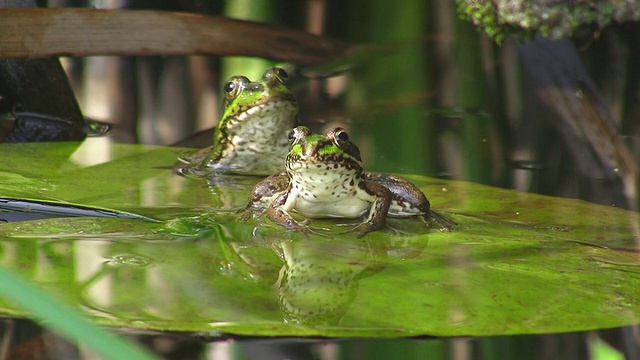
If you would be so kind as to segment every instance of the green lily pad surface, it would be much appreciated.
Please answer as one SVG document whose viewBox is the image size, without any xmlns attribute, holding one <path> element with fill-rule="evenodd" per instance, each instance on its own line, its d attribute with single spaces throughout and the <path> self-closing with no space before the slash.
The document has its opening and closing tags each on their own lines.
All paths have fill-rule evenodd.
<svg viewBox="0 0 640 360">
<path fill-rule="evenodd" d="M 224 176 L 209 180 L 175 175 L 168 167 L 184 149 L 122 145 L 108 147 L 108 153 L 84 160 L 76 154 L 78 143 L 1 145 L 4 159 L 0 168 L 0 198 L 71 204 L 140 216 L 132 218 L 104 217 L 60 217 L 0 224 L 0 265 L 13 270 L 74 305 L 100 324 L 117 327 L 266 336 L 323 336 L 386 337 L 428 335 L 447 336 L 522 334 L 578 331 L 635 324 L 640 314 L 640 218 L 637 213 L 578 201 L 540 196 L 468 183 L 406 176 L 427 194 L 434 210 L 460 224 L 453 232 L 430 231 L 421 220 L 391 219 L 387 230 L 374 232 L 358 240 L 343 221 L 313 220 L 322 235 L 300 236 L 273 224 L 264 217 L 243 222 L 239 211 L 245 206 L 250 187 L 261 178 Z M 0 300 L 0 312 L 21 315 L 13 305 Z"/>
</svg>

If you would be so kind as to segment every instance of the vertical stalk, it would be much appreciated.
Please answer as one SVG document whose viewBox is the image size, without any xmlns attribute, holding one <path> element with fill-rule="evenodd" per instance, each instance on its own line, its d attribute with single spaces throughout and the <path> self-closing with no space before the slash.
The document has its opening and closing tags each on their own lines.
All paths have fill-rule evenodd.
<svg viewBox="0 0 640 360">
<path fill-rule="evenodd" d="M 273 0 L 227 0 L 224 7 L 224 15 L 231 18 L 271 23 L 274 19 L 274 11 L 277 3 Z M 239 75 L 244 75 L 254 81 L 261 76 L 265 69 L 273 65 L 273 62 L 265 59 L 253 58 L 237 56 L 224 57 L 221 61 L 221 82 L 232 76 Z"/>
<path fill-rule="evenodd" d="M 354 133 L 365 133 L 371 136 L 370 148 L 363 148 L 367 165 L 374 170 L 383 171 L 431 174 L 435 172 L 432 123 L 425 117 L 427 111 L 430 86 L 428 67 L 428 58 L 424 44 L 420 39 L 423 35 L 430 8 L 429 3 L 421 1 L 409 2 L 393 2 L 377 0 L 357 3 L 360 20 L 355 24 L 358 28 L 351 30 L 364 36 L 357 41 L 372 44 L 377 43 L 381 51 L 361 67 L 354 71 L 355 83 L 349 95 L 351 101 L 350 105 L 359 110 L 356 115 L 358 125 L 353 127 Z M 370 130 L 364 131 L 365 123 Z"/>
<path fill-rule="evenodd" d="M 456 71 L 456 84 L 457 106 L 464 110 L 462 121 L 462 132 L 465 179 L 483 183 L 491 183 L 492 177 L 491 148 L 490 119 L 482 114 L 482 110 L 486 110 L 489 104 L 485 83 L 486 79 L 483 67 L 482 50 L 480 46 L 480 35 L 470 22 L 454 19 L 454 40 L 452 44 L 454 55 Z"/>
</svg>

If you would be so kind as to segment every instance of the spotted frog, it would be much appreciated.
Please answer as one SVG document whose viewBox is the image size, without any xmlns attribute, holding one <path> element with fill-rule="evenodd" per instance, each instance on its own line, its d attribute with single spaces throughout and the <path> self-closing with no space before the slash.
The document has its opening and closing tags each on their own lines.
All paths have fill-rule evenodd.
<svg viewBox="0 0 640 360">
<path fill-rule="evenodd" d="M 223 112 L 214 132 L 214 145 L 189 155 L 179 158 L 173 169 L 180 173 L 193 173 L 199 175 L 206 175 L 212 173 L 226 173 L 246 175 L 268 175 L 284 169 L 283 160 L 287 154 L 289 146 L 287 135 L 290 130 L 298 124 L 298 108 L 294 96 L 286 85 L 289 77 L 285 70 L 275 67 L 266 70 L 260 80 L 252 82 L 246 76 L 234 76 L 227 81 L 223 88 L 224 95 Z"/>
<path fill-rule="evenodd" d="M 452 223 L 431 210 L 429 201 L 419 189 L 406 180 L 394 175 L 364 172 L 358 147 L 350 141 L 349 135 L 343 128 L 337 127 L 328 130 L 324 135 L 312 134 L 307 127 L 300 126 L 293 129 L 288 136 L 290 140 L 290 149 L 286 157 L 286 171 L 274 174 L 255 185 L 250 195 L 244 219 L 261 215 L 265 210 L 269 219 L 289 229 L 306 234 L 313 231 L 310 226 L 293 218 L 290 213 L 294 210 L 305 218 L 355 218 L 364 217 L 364 221 L 349 231 L 358 231 L 358 237 L 385 227 L 387 216 L 398 217 L 422 216 L 428 220 L 434 220 L 444 229 L 451 229 Z"/>
</svg>

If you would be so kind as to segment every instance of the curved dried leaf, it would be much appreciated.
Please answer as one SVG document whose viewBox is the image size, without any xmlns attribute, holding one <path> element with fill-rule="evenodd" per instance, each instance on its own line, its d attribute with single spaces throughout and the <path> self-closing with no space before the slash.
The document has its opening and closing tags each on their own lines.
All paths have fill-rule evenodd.
<svg viewBox="0 0 640 360">
<path fill-rule="evenodd" d="M 349 47 L 344 43 L 288 28 L 215 16 L 144 10 L 62 9 L 0 9 L 0 20 L 3 30 L 0 34 L 0 57 L 84 56 L 103 55 L 238 55 L 262 57 L 304 65 L 315 65 L 338 59 L 344 56 Z"/>
</svg>

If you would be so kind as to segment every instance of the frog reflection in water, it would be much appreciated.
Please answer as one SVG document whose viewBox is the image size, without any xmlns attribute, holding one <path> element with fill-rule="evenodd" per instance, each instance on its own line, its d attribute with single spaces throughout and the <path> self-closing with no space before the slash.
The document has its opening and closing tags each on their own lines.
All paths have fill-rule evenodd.
<svg viewBox="0 0 640 360">
<path fill-rule="evenodd" d="M 251 192 L 244 219 L 261 214 L 266 207 L 267 216 L 273 221 L 289 229 L 303 233 L 313 232 L 308 225 L 297 221 L 289 214 L 293 210 L 307 218 L 356 218 L 364 216 L 365 220 L 349 231 L 358 231 L 359 238 L 369 232 L 386 227 L 386 216 L 401 217 L 422 216 L 427 220 L 435 220 L 442 228 L 450 229 L 453 224 L 431 210 L 429 201 L 419 189 L 409 182 L 397 176 L 364 172 L 358 148 L 350 140 L 346 131 L 339 127 L 328 130 L 325 135 L 311 134 L 307 127 L 301 126 L 293 129 L 289 134 L 290 149 L 286 159 L 286 171 L 272 175 L 256 185 Z"/>
<path fill-rule="evenodd" d="M 229 79 L 223 87 L 224 95 L 223 114 L 216 127 L 214 135 L 214 145 L 189 155 L 179 158 L 174 168 L 179 174 L 191 173 L 203 176 L 212 173 L 226 173 L 246 175 L 269 175 L 284 169 L 283 160 L 289 150 L 287 134 L 298 122 L 298 109 L 294 96 L 286 85 L 289 76 L 282 68 L 271 68 L 266 70 L 260 80 L 252 82 L 245 76 L 235 76 Z"/>
</svg>

